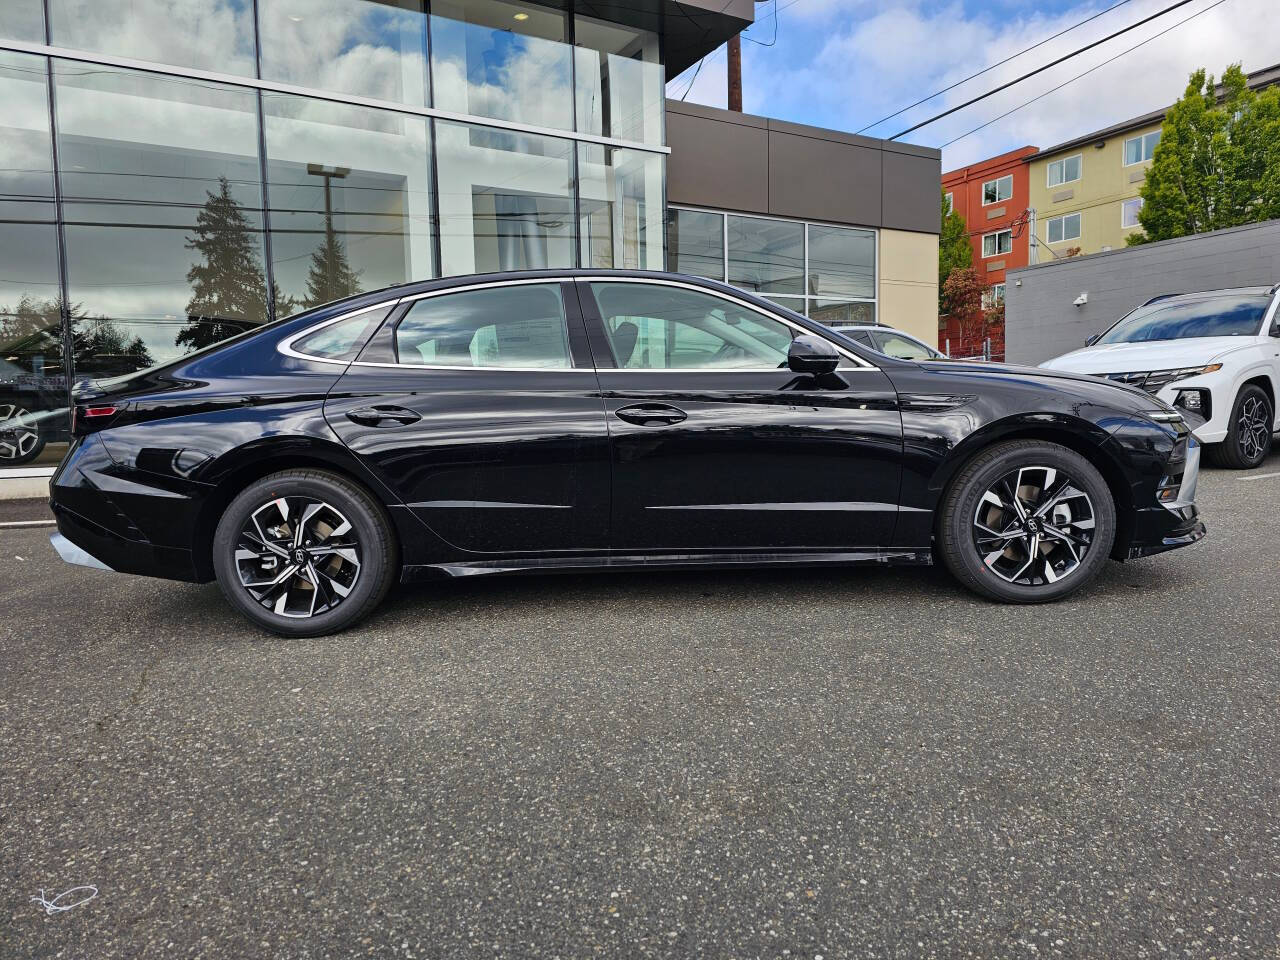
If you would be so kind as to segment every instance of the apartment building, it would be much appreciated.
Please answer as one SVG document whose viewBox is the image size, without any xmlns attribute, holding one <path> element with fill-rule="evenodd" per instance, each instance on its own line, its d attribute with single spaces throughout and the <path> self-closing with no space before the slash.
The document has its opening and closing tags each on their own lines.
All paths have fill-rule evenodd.
<svg viewBox="0 0 1280 960">
<path fill-rule="evenodd" d="M 1125 247 L 1128 236 L 1141 230 L 1138 218 L 1142 203 L 1140 192 L 1161 134 L 1167 107 L 1072 139 L 1022 158 L 1028 168 L 1033 229 L 1028 231 L 1029 263 L 1052 261 L 1074 253 L 1091 254 Z M 1280 64 L 1249 74 L 1249 86 L 1256 90 L 1280 83 Z"/>
</svg>

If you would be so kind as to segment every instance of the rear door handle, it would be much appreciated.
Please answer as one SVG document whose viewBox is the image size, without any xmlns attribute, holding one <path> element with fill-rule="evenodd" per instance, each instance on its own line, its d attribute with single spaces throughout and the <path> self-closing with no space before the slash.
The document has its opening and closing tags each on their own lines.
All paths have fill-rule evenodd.
<svg viewBox="0 0 1280 960">
<path fill-rule="evenodd" d="M 614 415 L 623 420 L 638 425 L 647 426 L 670 425 L 679 423 L 687 419 L 687 414 L 678 408 L 668 404 L 651 402 L 633 404 L 622 407 L 614 411 Z"/>
<path fill-rule="evenodd" d="M 395 425 L 408 425 L 421 420 L 421 415 L 409 409 L 395 406 L 377 405 L 368 407 L 354 409 L 346 412 L 347 418 L 358 424 L 375 427 Z"/>
</svg>

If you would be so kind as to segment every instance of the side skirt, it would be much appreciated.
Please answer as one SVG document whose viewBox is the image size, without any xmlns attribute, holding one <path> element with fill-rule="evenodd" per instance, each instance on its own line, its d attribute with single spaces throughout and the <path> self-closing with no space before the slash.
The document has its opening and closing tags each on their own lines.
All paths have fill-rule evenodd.
<svg viewBox="0 0 1280 960">
<path fill-rule="evenodd" d="M 930 550 L 900 550 L 896 549 L 830 552 L 681 554 L 661 554 L 639 555 L 605 554 L 593 556 L 508 558 L 403 566 L 402 582 L 492 574 L 523 574 L 654 570 L 791 567 L 890 565 L 929 565 L 933 562 Z"/>
</svg>

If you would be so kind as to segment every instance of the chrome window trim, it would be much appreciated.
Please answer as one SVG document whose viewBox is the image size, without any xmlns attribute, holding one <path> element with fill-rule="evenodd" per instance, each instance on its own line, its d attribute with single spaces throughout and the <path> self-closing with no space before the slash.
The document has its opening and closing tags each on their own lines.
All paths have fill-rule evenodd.
<svg viewBox="0 0 1280 960">
<path fill-rule="evenodd" d="M 334 360 L 305 354 L 291 348 L 295 341 L 331 325 L 375 309 L 393 309 L 402 304 L 445 295 L 495 287 L 543 284 L 607 282 L 628 282 L 674 286 L 719 297 L 772 319 L 803 334 L 820 337 L 856 366 L 839 368 L 846 371 L 879 371 L 879 367 L 872 364 L 820 334 L 775 313 L 727 293 L 698 284 L 664 278 L 579 275 L 493 280 L 448 287 L 390 299 L 322 321 L 290 336 L 277 344 L 276 349 L 283 355 L 312 362 L 351 366 L 416 370 L 476 371 L 480 370 L 531 373 L 596 373 L 597 369 L 625 373 L 727 373 L 776 372 L 784 368 L 774 367 L 705 368 L 661 368 L 533 367 L 445 365 Z"/>
<path fill-rule="evenodd" d="M 86 51 L 41 43 L 4 39 L 0 43 L 0 50 L 38 55 L 77 62 L 137 71 L 164 76 L 200 80 L 253 90 L 297 96 L 421 116 L 446 121 L 493 128 L 659 154 L 670 154 L 671 147 L 607 137 L 575 131 L 470 115 L 433 107 L 413 105 L 246 76 Z"/>
<path fill-rule="evenodd" d="M 379 309 L 390 310 L 400 302 L 396 299 L 382 302 L 344 313 L 311 326 L 278 342 L 276 346 L 277 351 L 283 355 L 312 362 L 340 365 L 346 367 L 354 361 L 320 357 L 303 353 L 292 348 L 294 342 L 327 327 L 364 313 Z"/>
<path fill-rule="evenodd" d="M 654 284 L 678 287 L 722 298 L 754 312 L 763 315 L 805 335 L 816 336 L 832 345 L 841 355 L 854 363 L 857 370 L 879 370 L 879 368 L 820 334 L 769 310 L 720 290 L 692 283 L 664 278 L 652 277 L 580 276 L 573 279 L 580 283 L 605 283 L 624 282 Z M 775 371 L 783 368 L 702 368 L 601 368 L 616 372 L 639 373 L 669 372 L 678 373 L 707 372 L 748 372 Z"/>
</svg>

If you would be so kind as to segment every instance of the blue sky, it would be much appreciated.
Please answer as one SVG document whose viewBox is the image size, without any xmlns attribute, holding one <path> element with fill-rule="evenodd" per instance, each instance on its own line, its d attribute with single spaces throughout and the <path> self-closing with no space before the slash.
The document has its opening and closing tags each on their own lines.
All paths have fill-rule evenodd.
<svg viewBox="0 0 1280 960">
<path fill-rule="evenodd" d="M 743 42 L 744 108 L 747 112 L 853 132 L 916 100 L 1109 7 L 1118 0 L 1015 2 L 1011 0 L 771 0 L 756 6 L 757 22 L 745 35 L 767 44 L 773 37 L 776 4 L 777 40 L 772 46 Z M 1044 147 L 1166 105 L 1183 93 L 1189 72 L 1201 65 L 1218 75 L 1228 63 L 1240 61 L 1248 72 L 1280 62 L 1280 0 L 1201 0 L 1189 4 L 996 96 L 905 137 L 908 141 L 943 147 L 943 169 L 950 169 L 1026 144 Z M 885 137 L 1166 7 L 1174 0 L 1129 0 L 1109 13 L 866 133 Z M 725 56 L 723 47 L 707 58 L 691 88 L 692 69 L 669 82 L 667 95 L 720 106 L 725 104 Z M 1145 40 L 1150 41 L 1078 80 L 1072 78 Z M 1003 118 L 995 119 L 1043 92 L 1047 96 Z M 968 132 L 994 119 L 979 133 Z"/>
</svg>

